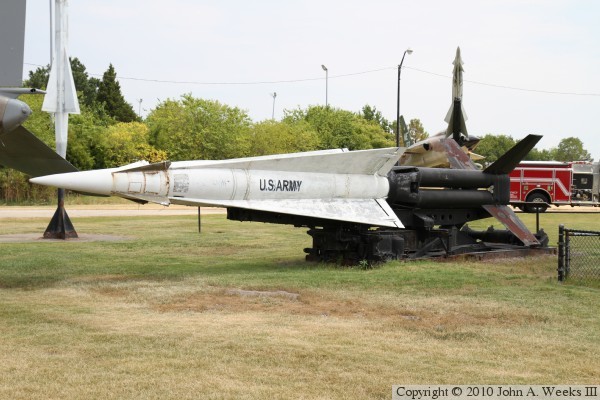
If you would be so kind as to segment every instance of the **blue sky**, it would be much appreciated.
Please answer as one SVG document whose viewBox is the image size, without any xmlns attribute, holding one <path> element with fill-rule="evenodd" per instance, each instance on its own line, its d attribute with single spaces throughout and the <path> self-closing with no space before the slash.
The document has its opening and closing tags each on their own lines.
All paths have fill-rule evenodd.
<svg viewBox="0 0 600 400">
<path fill-rule="evenodd" d="M 111 62 L 115 66 L 124 95 L 138 112 L 140 98 L 143 115 L 160 101 L 187 93 L 245 109 L 255 121 L 271 118 L 273 102 L 271 93 L 276 92 L 275 118 L 282 118 L 283 110 L 325 103 L 325 72 L 320 68 L 323 63 L 329 68 L 329 105 L 358 112 L 366 103 L 376 107 L 389 119 L 394 121 L 396 113 L 397 67 L 405 49 L 412 48 L 415 52 L 405 59 L 401 87 L 401 111 L 407 119 L 418 118 L 431 135 L 445 128 L 444 118 L 451 102 L 451 73 L 456 47 L 460 45 L 465 65 L 464 104 L 468 117 L 467 126 L 471 134 L 507 134 L 519 139 L 530 133 L 545 135 L 539 147 L 548 148 L 557 145 L 563 137 L 578 136 L 596 160 L 600 159 L 600 129 L 595 117 L 600 109 L 600 3 L 592 0 L 413 1 L 395 0 L 348 1 L 306 0 L 295 1 L 181 0 L 69 0 L 70 39 L 68 52 L 81 60 L 91 74 L 102 74 Z M 26 34 L 25 71 L 49 63 L 48 0 L 28 0 Z"/>
</svg>

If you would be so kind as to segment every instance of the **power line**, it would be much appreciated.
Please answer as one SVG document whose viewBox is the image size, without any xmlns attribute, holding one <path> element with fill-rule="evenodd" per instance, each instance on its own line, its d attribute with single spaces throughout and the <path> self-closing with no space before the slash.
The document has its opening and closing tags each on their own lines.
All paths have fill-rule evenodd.
<svg viewBox="0 0 600 400">
<path fill-rule="evenodd" d="M 182 84 L 189 85 L 210 85 L 219 86 L 232 85 L 230 86 L 241 85 L 253 85 L 274 84 L 297 83 L 323 80 L 323 77 L 305 78 L 284 80 L 262 81 L 218 81 L 214 82 L 206 81 L 188 81 L 166 80 L 119 76 L 117 79 L 122 80 L 128 80 L 153 83 Z M 600 97 L 600 93 L 591 93 L 569 92 L 541 90 L 515 87 L 469 80 L 465 79 L 464 82 L 502 89 L 514 90 L 528 92 L 558 95 L 587 96 L 596 97 Z M 329 79 L 341 78 L 367 74 L 390 70 L 394 70 L 398 67 L 385 67 L 358 72 L 334 75 L 330 76 Z M 430 75 L 451 79 L 451 76 L 432 72 L 413 67 L 403 66 L 403 68 Z M 27 63 L 23 63 L 27 65 L 44 68 L 45 66 L 37 64 Z M 102 77 L 103 74 L 88 73 L 92 76 Z"/>
<path fill-rule="evenodd" d="M 514 87 L 508 86 L 475 81 L 465 79 L 462 81 L 479 85 L 493 87 L 497 88 L 531 92 L 549 94 L 565 95 L 584 96 L 600 96 L 600 93 L 588 93 L 568 92 L 552 91 L 532 89 Z M 435 73 L 412 67 L 404 67 L 405 68 L 413 70 L 419 72 L 431 75 L 452 79 L 451 76 Z"/>
</svg>

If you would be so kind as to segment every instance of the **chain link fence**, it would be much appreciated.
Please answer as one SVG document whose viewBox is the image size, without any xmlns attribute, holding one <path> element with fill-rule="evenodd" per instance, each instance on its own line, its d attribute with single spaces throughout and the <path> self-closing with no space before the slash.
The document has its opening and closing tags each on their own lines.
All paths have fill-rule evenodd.
<svg viewBox="0 0 600 400">
<path fill-rule="evenodd" d="M 582 281 L 591 281 L 600 282 L 600 232 L 571 229 L 567 229 L 563 225 L 559 225 L 558 271 L 558 281 L 564 281 L 567 279 L 572 279 Z"/>
</svg>

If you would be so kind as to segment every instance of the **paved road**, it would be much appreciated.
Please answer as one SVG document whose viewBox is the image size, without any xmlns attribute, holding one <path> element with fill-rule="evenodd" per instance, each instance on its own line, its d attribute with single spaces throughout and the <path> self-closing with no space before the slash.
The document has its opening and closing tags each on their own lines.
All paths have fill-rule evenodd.
<svg viewBox="0 0 600 400">
<path fill-rule="evenodd" d="M 198 211 L 196 207 L 174 206 L 165 207 L 158 205 L 135 205 L 137 204 L 125 205 L 118 204 L 116 205 L 67 205 L 67 211 L 70 217 L 91 217 L 114 216 L 146 216 L 150 215 L 154 216 L 193 215 L 197 215 Z M 2 206 L 0 209 L 0 219 L 17 218 L 51 218 L 56 210 L 56 206 Z M 203 215 L 208 214 L 224 214 L 226 209 L 209 207 L 204 207 L 200 210 Z"/>
<path fill-rule="evenodd" d="M 114 205 L 81 205 L 67 206 L 67 212 L 71 218 L 121 216 L 150 216 L 197 215 L 198 211 L 197 207 L 175 206 L 165 207 L 156 205 L 116 204 Z M 55 212 L 57 206 L 1 206 L 0 211 L 0 220 L 5 219 L 43 218 L 49 221 Z M 0 243 L 23 243 L 57 241 L 64 242 L 64 240 L 44 239 L 41 232 L 18 234 L 4 234 L 0 231 Z M 120 236 L 91 234 L 78 232 L 79 238 L 66 241 L 73 243 L 95 241 L 114 241 L 129 240 L 129 238 Z M 203 207 L 201 211 L 203 215 L 210 214 L 224 214 L 226 209 L 209 207 Z"/>
<path fill-rule="evenodd" d="M 67 205 L 67 211 L 70 217 L 91 217 L 114 216 L 152 216 L 197 215 L 197 208 L 175 205 L 167 207 L 153 204 L 139 205 L 133 204 L 71 205 Z M 0 219 L 15 218 L 51 218 L 57 208 L 54 206 L 0 206 Z M 551 213 L 600 213 L 600 207 L 566 207 L 553 207 L 546 212 Z M 223 214 L 227 211 L 223 208 L 203 207 L 201 211 L 203 215 L 210 214 Z"/>
</svg>

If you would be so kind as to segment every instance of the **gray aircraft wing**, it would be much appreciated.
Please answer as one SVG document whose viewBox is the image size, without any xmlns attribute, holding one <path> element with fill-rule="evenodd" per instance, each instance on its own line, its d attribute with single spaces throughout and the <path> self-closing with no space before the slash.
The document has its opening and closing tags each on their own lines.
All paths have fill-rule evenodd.
<svg viewBox="0 0 600 400">
<path fill-rule="evenodd" d="M 0 165 L 15 169 L 25 173 L 32 177 L 44 176 L 45 175 L 79 171 L 74 166 L 60 156 L 43 142 L 21 125 L 11 131 L 0 133 Z"/>
</svg>

